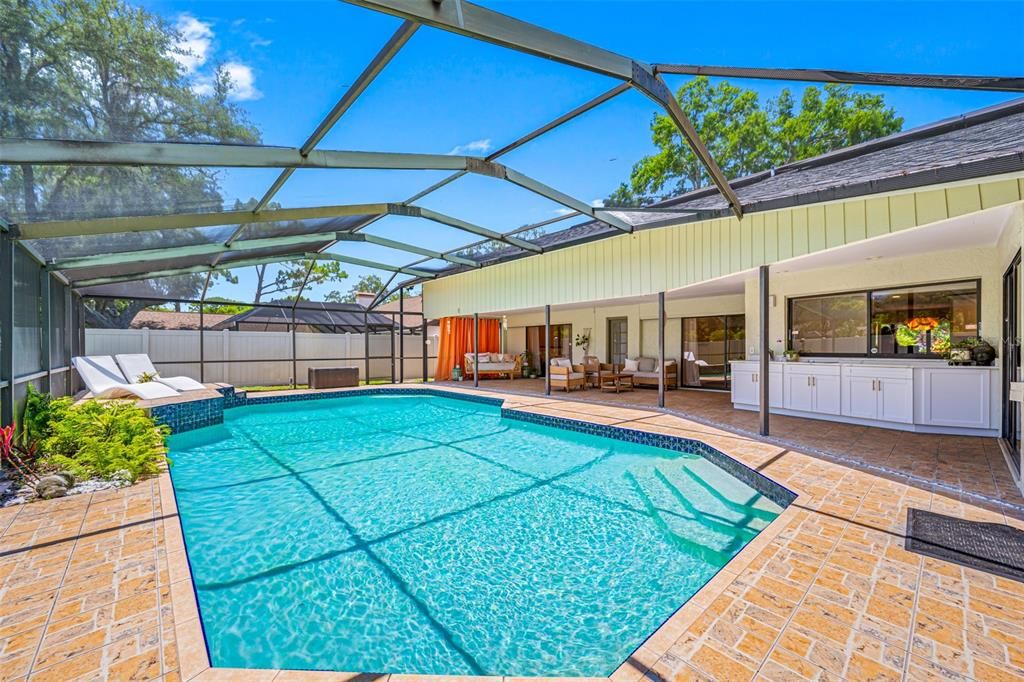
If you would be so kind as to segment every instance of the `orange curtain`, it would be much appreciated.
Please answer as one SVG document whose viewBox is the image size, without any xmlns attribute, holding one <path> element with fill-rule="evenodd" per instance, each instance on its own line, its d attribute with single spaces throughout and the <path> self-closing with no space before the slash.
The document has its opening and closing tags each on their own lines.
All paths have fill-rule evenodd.
<svg viewBox="0 0 1024 682">
<path fill-rule="evenodd" d="M 434 376 L 434 380 L 447 380 L 451 378 L 452 369 L 457 365 L 461 367 L 464 363 L 464 354 L 473 351 L 473 319 L 465 317 L 445 317 L 440 320 L 438 359 Z M 500 347 L 500 319 L 479 319 L 479 353 L 499 352 Z"/>
</svg>

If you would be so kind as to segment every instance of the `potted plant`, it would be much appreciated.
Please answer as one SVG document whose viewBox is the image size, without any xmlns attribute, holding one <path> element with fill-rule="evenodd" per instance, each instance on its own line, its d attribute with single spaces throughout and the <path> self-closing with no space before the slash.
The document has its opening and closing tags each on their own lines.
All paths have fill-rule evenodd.
<svg viewBox="0 0 1024 682">
<path fill-rule="evenodd" d="M 462 381 L 462 371 L 460 365 L 456 364 L 452 370 L 452 379 L 455 381 Z"/>
<path fill-rule="evenodd" d="M 799 352 L 793 349 L 788 349 L 784 351 L 784 355 L 785 361 L 790 362 L 795 362 L 799 361 L 800 357 Z"/>
<path fill-rule="evenodd" d="M 531 364 L 533 354 L 528 350 L 523 350 L 520 355 L 523 375 L 526 378 L 535 378 L 537 374 L 536 370 Z"/>
<path fill-rule="evenodd" d="M 943 354 L 949 365 L 957 365 L 968 364 L 973 361 L 972 354 L 973 349 L 978 345 L 978 339 L 972 337 L 966 338 L 954 343 L 950 343 Z"/>
</svg>

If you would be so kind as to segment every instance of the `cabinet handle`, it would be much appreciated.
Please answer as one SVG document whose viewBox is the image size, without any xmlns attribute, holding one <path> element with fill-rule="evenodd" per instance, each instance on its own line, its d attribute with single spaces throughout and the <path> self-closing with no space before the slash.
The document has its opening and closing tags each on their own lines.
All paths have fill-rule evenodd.
<svg viewBox="0 0 1024 682">
<path fill-rule="evenodd" d="M 877 385 L 877 381 L 878 380 L 874 379 L 872 381 L 872 390 L 875 391 L 877 390 L 876 383 Z"/>
<path fill-rule="evenodd" d="M 880 391 L 881 391 L 882 386 L 882 382 L 881 379 L 878 379 L 877 382 L 878 386 L 877 390 Z"/>
</svg>

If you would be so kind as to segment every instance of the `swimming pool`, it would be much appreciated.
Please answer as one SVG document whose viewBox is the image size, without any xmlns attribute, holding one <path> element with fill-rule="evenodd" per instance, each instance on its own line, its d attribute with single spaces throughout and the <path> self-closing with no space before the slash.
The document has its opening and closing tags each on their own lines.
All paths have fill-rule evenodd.
<svg viewBox="0 0 1024 682">
<path fill-rule="evenodd" d="M 213 666 L 448 674 L 604 676 L 615 670 L 647 637 L 781 511 L 781 507 L 701 456 L 501 417 L 499 406 L 437 396 L 399 395 L 356 396 L 245 407 L 226 411 L 224 424 L 171 436 L 172 477 L 209 652 Z"/>
</svg>

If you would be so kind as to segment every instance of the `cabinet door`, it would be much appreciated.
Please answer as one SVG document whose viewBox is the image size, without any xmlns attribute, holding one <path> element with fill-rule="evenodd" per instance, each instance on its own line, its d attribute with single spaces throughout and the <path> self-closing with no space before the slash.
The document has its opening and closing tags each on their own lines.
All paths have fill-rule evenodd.
<svg viewBox="0 0 1024 682">
<path fill-rule="evenodd" d="M 732 376 L 731 386 L 732 398 L 732 402 L 736 404 L 759 404 L 759 386 L 756 382 L 756 373 L 745 369 L 737 369 L 734 365 Z"/>
<path fill-rule="evenodd" d="M 782 370 L 770 371 L 769 400 L 769 406 L 772 408 L 782 408 L 784 405 L 784 389 L 783 384 L 784 380 Z"/>
<path fill-rule="evenodd" d="M 784 404 L 787 409 L 805 411 L 814 411 L 814 389 L 811 383 L 811 375 L 798 373 L 788 373 L 784 373 L 785 379 Z"/>
<path fill-rule="evenodd" d="M 907 423 L 912 423 L 914 414 L 913 393 L 913 380 L 897 378 L 880 378 L 878 393 L 878 419 L 888 421 Z"/>
<path fill-rule="evenodd" d="M 878 417 L 878 404 L 876 388 L 878 379 L 868 377 L 856 376 L 846 376 L 845 380 L 844 397 L 842 408 L 842 415 L 865 419 L 874 419 Z"/>
<path fill-rule="evenodd" d="M 820 413 L 837 415 L 841 414 L 841 385 L 840 376 L 836 374 L 822 374 L 813 376 L 812 385 L 814 392 L 814 410 Z"/>
</svg>

